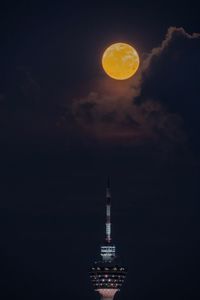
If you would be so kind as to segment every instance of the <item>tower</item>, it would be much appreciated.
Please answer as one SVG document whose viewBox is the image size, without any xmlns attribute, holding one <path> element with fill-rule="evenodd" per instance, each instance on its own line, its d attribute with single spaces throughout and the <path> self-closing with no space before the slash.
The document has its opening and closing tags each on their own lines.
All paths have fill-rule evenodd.
<svg viewBox="0 0 200 300">
<path fill-rule="evenodd" d="M 126 269 L 121 265 L 117 256 L 116 255 L 116 247 L 112 244 L 111 233 L 111 203 L 110 182 L 108 178 L 106 193 L 106 233 L 105 242 L 103 246 L 101 246 L 101 260 L 94 263 L 90 271 L 90 275 L 95 291 L 99 292 L 102 300 L 112 300 L 117 292 L 119 291 L 124 281 L 126 274 Z"/>
</svg>

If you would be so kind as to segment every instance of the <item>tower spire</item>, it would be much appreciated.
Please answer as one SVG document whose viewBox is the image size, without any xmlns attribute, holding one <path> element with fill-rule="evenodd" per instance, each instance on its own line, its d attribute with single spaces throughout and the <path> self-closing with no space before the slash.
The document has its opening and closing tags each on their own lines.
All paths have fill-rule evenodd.
<svg viewBox="0 0 200 300">
<path fill-rule="evenodd" d="M 106 196 L 106 239 L 107 243 L 110 243 L 111 241 L 111 199 L 110 184 L 110 180 L 109 176 L 107 181 Z"/>
<path fill-rule="evenodd" d="M 106 228 L 106 238 L 105 236 L 106 243 L 102 246 L 101 247 L 101 254 L 103 261 L 110 261 L 110 262 L 115 259 L 116 254 L 115 253 L 115 246 L 111 244 L 111 201 L 110 182 L 110 178 L 108 177 L 106 189 L 106 224 L 105 222 Z"/>
</svg>

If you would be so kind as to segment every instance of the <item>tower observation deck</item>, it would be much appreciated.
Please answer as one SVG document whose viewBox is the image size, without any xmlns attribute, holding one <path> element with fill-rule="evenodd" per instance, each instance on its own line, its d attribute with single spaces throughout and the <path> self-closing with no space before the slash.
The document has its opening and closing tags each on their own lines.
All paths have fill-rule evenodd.
<svg viewBox="0 0 200 300">
<path fill-rule="evenodd" d="M 108 179 L 106 194 L 106 231 L 105 244 L 101 246 L 101 250 L 100 254 L 101 256 L 101 260 L 94 263 L 90 271 L 90 275 L 92 283 L 94 287 L 95 291 L 99 292 L 102 300 L 113 300 L 114 296 L 120 289 L 124 281 L 126 274 L 126 267 L 122 266 L 116 254 L 116 247 L 112 244 L 111 235 L 111 202 L 110 183 Z"/>
</svg>

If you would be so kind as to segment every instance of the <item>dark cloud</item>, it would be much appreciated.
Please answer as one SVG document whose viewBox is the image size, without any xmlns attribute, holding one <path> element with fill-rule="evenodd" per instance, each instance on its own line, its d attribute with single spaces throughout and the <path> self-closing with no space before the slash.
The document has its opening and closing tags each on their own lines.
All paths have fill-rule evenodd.
<svg viewBox="0 0 200 300">
<path fill-rule="evenodd" d="M 182 126 L 187 134 L 192 145 L 200 147 L 197 133 L 200 129 L 199 118 L 199 113 L 200 105 L 199 101 L 200 97 L 200 87 L 198 82 L 200 74 L 200 62 L 199 58 L 200 44 L 200 35 L 196 33 L 191 35 L 185 32 L 184 28 L 178 28 L 170 27 L 165 38 L 160 47 L 153 49 L 151 53 L 144 63 L 144 69 L 141 76 L 141 91 L 140 95 L 136 100 L 137 103 L 145 103 L 150 98 L 152 98 L 166 107 L 168 111 L 179 115 L 179 118 L 182 118 Z"/>
</svg>

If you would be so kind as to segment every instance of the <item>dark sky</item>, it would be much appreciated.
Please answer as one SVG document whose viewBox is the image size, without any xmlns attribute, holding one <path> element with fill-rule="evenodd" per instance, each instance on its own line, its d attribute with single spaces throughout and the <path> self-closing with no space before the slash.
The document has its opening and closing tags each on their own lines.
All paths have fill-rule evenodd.
<svg viewBox="0 0 200 300">
<path fill-rule="evenodd" d="M 200 155 L 199 120 L 200 102 L 200 36 L 199 8 L 195 2 L 171 1 L 156 2 L 144 1 L 109 1 L 105 2 L 95 1 L 91 3 L 84 1 L 1 1 L 0 10 L 0 180 L 0 299 L 98 299 L 92 288 L 89 277 L 89 268 L 98 255 L 100 246 L 104 238 L 105 187 L 107 176 L 111 176 L 112 190 L 113 239 L 123 262 L 128 266 L 127 279 L 117 299 L 199 299 L 200 237 L 200 223 L 199 202 L 200 190 L 199 177 Z M 125 41 L 135 46 L 141 58 L 140 69 L 135 77 L 124 83 L 107 78 L 101 67 L 101 56 L 106 46 L 119 41 Z"/>
</svg>

